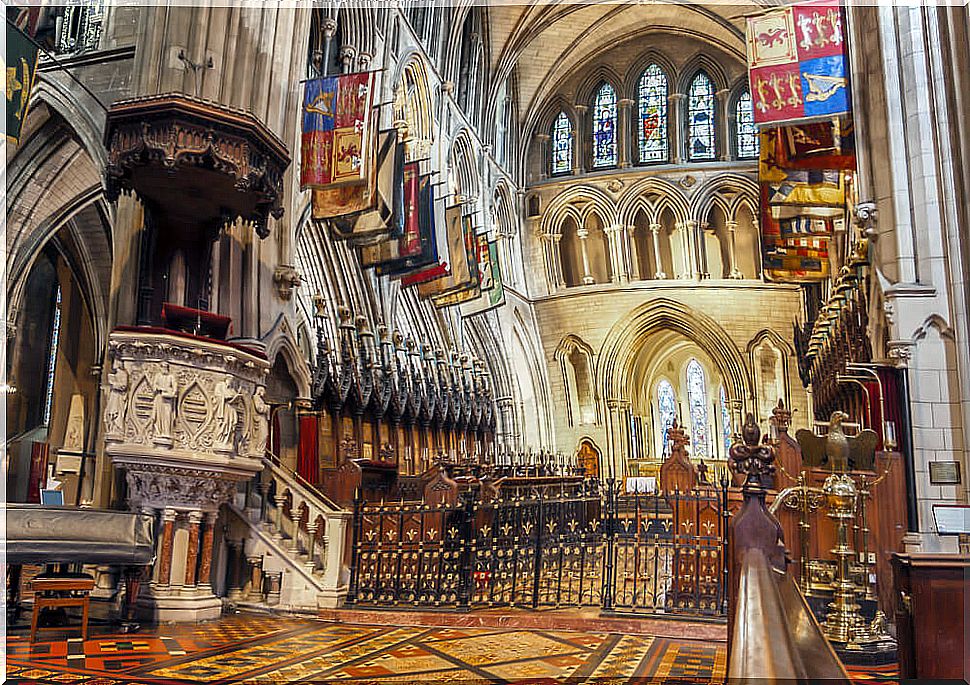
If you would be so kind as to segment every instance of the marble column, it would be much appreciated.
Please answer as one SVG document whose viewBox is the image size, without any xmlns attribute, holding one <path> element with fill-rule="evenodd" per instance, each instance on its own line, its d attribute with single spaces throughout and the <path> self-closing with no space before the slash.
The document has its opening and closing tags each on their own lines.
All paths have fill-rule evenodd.
<svg viewBox="0 0 970 685">
<path fill-rule="evenodd" d="M 618 101 L 619 109 L 619 121 L 617 145 L 618 157 L 618 165 L 621 169 L 632 167 L 633 143 L 632 145 L 633 137 L 631 134 L 632 120 L 632 107 L 634 104 L 634 100 L 627 98 L 623 98 Z"/>
<path fill-rule="evenodd" d="M 209 586 L 210 582 L 214 537 L 214 530 L 218 514 L 217 512 L 208 512 L 205 516 L 204 526 L 202 536 L 201 557 L 199 567 L 197 584 L 201 586 Z"/>
<path fill-rule="evenodd" d="M 159 565 L 158 583 L 161 587 L 170 585 L 171 579 L 172 558 L 174 534 L 174 526 L 177 515 L 176 509 L 167 507 L 163 510 L 162 519 L 162 529 L 161 544 L 159 552 Z"/>
<path fill-rule="evenodd" d="M 734 221 L 729 221 L 725 223 L 729 236 L 729 269 L 729 278 L 739 280 L 745 277 L 737 267 L 736 244 L 736 235 L 738 223 Z"/>
<path fill-rule="evenodd" d="M 684 138 L 684 118 L 683 103 L 686 95 L 679 93 L 671 93 L 668 97 L 668 124 L 670 147 L 670 162 L 674 164 L 679 164 L 683 162 L 685 145 Z"/>
<path fill-rule="evenodd" d="M 731 157 L 731 125 L 734 120 L 733 113 L 728 112 L 731 92 L 728 88 L 716 91 L 716 113 L 715 117 L 716 133 L 716 154 L 717 158 L 723 161 L 728 161 Z"/>
<path fill-rule="evenodd" d="M 196 584 L 196 575 L 198 562 L 199 546 L 199 538 L 200 526 L 203 516 L 202 512 L 198 510 L 193 510 L 187 514 L 188 526 L 188 543 L 185 566 L 184 577 L 184 585 L 186 590 L 193 590 Z"/>
<path fill-rule="evenodd" d="M 587 228 L 580 228 L 575 231 L 580 244 L 583 270 L 582 285 L 591 285 L 596 282 L 590 271 L 587 243 L 589 232 Z"/>
<path fill-rule="evenodd" d="M 662 264 L 662 259 L 660 247 L 660 239 L 659 235 L 662 229 L 662 225 L 658 223 L 652 223 L 649 228 L 652 238 L 653 249 L 656 269 L 653 275 L 654 279 L 667 279 L 667 274 L 663 271 Z"/>
</svg>

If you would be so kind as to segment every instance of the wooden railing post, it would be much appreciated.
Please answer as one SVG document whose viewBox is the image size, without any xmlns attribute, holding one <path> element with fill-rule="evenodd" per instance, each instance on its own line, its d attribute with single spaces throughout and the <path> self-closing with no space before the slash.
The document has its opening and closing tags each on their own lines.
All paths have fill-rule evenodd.
<svg viewBox="0 0 970 685">
<path fill-rule="evenodd" d="M 774 448 L 769 444 L 761 444 L 761 433 L 753 414 L 748 413 L 740 435 L 744 441 L 733 444 L 729 452 L 729 466 L 733 473 L 743 475 L 745 479 L 742 487 L 743 503 L 738 513 L 731 519 L 728 530 L 728 658 L 730 662 L 738 597 L 738 587 L 741 574 L 741 563 L 747 551 L 753 549 L 762 551 L 771 568 L 784 574 L 787 564 L 781 524 L 770 513 L 765 505 L 766 484 L 771 482 L 775 471 L 774 460 Z"/>
</svg>

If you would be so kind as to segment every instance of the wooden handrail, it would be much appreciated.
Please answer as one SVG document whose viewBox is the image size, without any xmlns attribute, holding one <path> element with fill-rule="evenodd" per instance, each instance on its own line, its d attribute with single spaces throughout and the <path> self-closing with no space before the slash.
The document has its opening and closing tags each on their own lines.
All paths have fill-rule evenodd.
<svg viewBox="0 0 970 685">
<path fill-rule="evenodd" d="M 743 441 L 731 445 L 730 456 L 731 470 L 745 476 L 742 506 L 729 525 L 729 570 L 732 611 L 729 616 L 729 682 L 787 682 L 808 683 L 823 679 L 849 683 L 848 676 L 787 569 L 788 559 L 781 526 L 765 505 L 766 487 L 774 473 L 775 449 L 769 444 L 762 444 L 760 430 L 752 415 L 748 414 L 742 430 Z"/>
<path fill-rule="evenodd" d="M 733 627 L 731 655 L 728 672 L 729 682 L 758 681 L 807 683 L 821 680 L 850 683 L 849 676 L 827 640 L 803 596 L 789 574 L 779 572 L 771 566 L 761 550 L 754 547 L 742 553 Z"/>
</svg>

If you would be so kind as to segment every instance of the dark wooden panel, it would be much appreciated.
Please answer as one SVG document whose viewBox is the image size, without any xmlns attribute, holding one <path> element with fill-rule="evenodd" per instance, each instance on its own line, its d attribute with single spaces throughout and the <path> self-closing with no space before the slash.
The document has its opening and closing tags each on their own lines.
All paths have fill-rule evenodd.
<svg viewBox="0 0 970 685">
<path fill-rule="evenodd" d="M 895 610 L 899 647 L 900 677 L 907 679 L 963 679 L 970 670 L 970 646 L 967 642 L 966 608 L 968 584 L 970 577 L 970 556 L 918 554 L 894 554 L 892 560 L 895 591 Z"/>
</svg>

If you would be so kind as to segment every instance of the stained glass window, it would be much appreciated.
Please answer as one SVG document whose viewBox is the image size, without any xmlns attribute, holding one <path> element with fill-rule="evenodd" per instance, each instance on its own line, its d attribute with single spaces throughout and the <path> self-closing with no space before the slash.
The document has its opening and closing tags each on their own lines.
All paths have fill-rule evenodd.
<svg viewBox="0 0 970 685">
<path fill-rule="evenodd" d="M 721 426 L 724 449 L 724 455 L 728 454 L 731 446 L 732 434 L 731 417 L 727 402 L 726 393 L 723 385 L 721 386 L 719 396 L 720 404 L 721 420 L 722 426 Z"/>
<path fill-rule="evenodd" d="M 47 378 L 44 411 L 44 425 L 49 427 L 51 416 L 57 355 L 59 344 L 59 339 L 61 320 L 61 290 L 59 285 L 56 292 L 52 326 L 49 350 L 49 357 L 47 367 Z"/>
<path fill-rule="evenodd" d="M 703 72 L 699 72 L 695 77 L 690 85 L 688 97 L 688 118 L 687 123 L 688 157 L 690 161 L 715 160 L 715 100 L 713 84 L 708 76 Z"/>
<path fill-rule="evenodd" d="M 736 128 L 737 154 L 738 158 L 756 158 L 759 154 L 759 137 L 754 123 L 752 98 L 748 91 L 744 91 L 738 100 L 736 107 Z"/>
<path fill-rule="evenodd" d="M 565 112 L 560 112 L 553 125 L 552 134 L 552 175 L 568 173 L 572 170 L 573 138 L 573 133 L 571 123 Z"/>
<path fill-rule="evenodd" d="M 700 363 L 695 359 L 691 359 L 687 366 L 686 371 L 688 402 L 692 427 L 691 434 L 692 456 L 696 458 L 708 457 L 709 451 L 707 397 L 705 373 Z"/>
<path fill-rule="evenodd" d="M 641 163 L 666 161 L 668 157 L 667 126 L 667 111 L 668 89 L 666 76 L 657 64 L 652 64 L 641 75 L 639 86 L 639 147 Z"/>
<path fill-rule="evenodd" d="M 659 421 L 658 433 L 662 436 L 661 449 L 661 454 L 665 456 L 668 452 L 667 437 L 667 433 L 676 416 L 676 397 L 671 383 L 666 380 L 661 380 L 657 388 L 658 413 Z"/>
<path fill-rule="evenodd" d="M 593 168 L 599 168 L 615 166 L 617 162 L 616 128 L 617 120 L 617 102 L 615 90 L 608 84 L 604 83 L 598 91 L 594 101 L 593 110 Z"/>
</svg>

